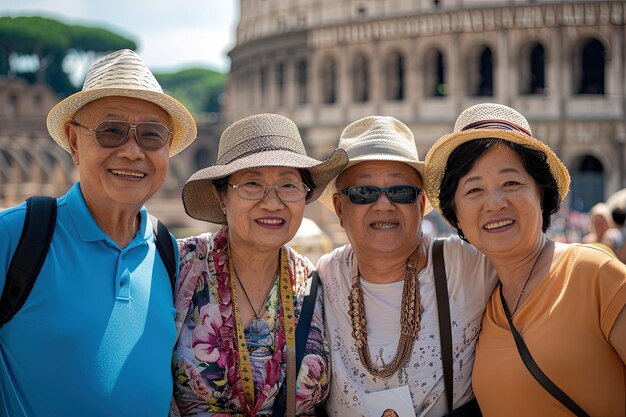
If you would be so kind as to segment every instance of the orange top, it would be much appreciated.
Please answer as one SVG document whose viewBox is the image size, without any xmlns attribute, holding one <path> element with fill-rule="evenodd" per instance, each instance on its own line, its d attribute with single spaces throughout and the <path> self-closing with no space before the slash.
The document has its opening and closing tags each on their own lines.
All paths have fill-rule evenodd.
<svg viewBox="0 0 626 417">
<path fill-rule="evenodd" d="M 626 266 L 603 251 L 590 246 L 574 244 L 561 255 L 542 282 L 538 285 L 513 317 L 513 322 L 523 338 L 536 363 L 552 381 L 591 416 L 626 416 L 626 366 L 610 344 L 608 338 L 617 317 L 626 304 Z M 473 388 L 484 416 L 572 416 L 570 412 L 554 398 L 534 379 L 520 358 L 503 309 L 498 288 L 496 288 L 486 309 L 478 342 L 473 377 Z"/>
</svg>

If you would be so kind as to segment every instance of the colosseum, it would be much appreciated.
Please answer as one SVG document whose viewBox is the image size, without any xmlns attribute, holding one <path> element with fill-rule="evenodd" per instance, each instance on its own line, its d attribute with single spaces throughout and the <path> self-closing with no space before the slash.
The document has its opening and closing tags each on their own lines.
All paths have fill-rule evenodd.
<svg viewBox="0 0 626 417">
<path fill-rule="evenodd" d="M 276 112 L 290 117 L 298 124 L 310 153 L 318 157 L 325 157 L 337 143 L 341 130 L 352 121 L 371 114 L 391 115 L 403 121 L 413 130 L 420 155 L 424 155 L 435 140 L 452 129 L 455 118 L 463 109 L 479 102 L 492 101 L 512 106 L 527 116 L 535 134 L 550 145 L 569 168 L 573 179 L 567 205 L 583 211 L 625 185 L 626 163 L 625 141 L 626 91 L 625 40 L 626 1 L 476 0 L 241 0 L 236 45 L 230 52 L 231 72 L 227 118 L 233 120 L 259 112 Z M 330 213 L 313 205 L 308 215 L 324 224 L 334 220 Z"/>
<path fill-rule="evenodd" d="M 217 120 L 198 118 L 198 140 L 173 161 L 164 187 L 148 204 L 151 210 L 175 229 L 205 230 L 208 224 L 191 220 L 183 211 L 179 190 L 190 174 L 216 159 L 217 139 L 227 123 L 257 112 L 278 112 L 296 121 L 311 155 L 322 159 L 336 146 L 341 130 L 353 120 L 372 114 L 392 115 L 405 122 L 414 132 L 419 153 L 424 156 L 434 140 L 452 129 L 456 116 L 465 108 L 478 102 L 492 101 L 514 106 L 527 116 L 536 136 L 547 142 L 568 166 L 574 179 L 566 205 L 584 211 L 626 185 L 626 31 L 626 1 L 486 0 L 241 0 L 235 47 L 230 51 L 231 65 L 228 106 Z M 30 85 L 19 79 L 0 79 L 0 207 L 15 204 L 32 194 L 62 195 L 77 177 L 69 155 L 51 142 L 45 129 L 45 115 L 58 99 L 46 86 Z M 331 233 L 334 244 L 344 241 L 334 215 L 317 202 L 308 207 L 306 214 Z"/>
</svg>

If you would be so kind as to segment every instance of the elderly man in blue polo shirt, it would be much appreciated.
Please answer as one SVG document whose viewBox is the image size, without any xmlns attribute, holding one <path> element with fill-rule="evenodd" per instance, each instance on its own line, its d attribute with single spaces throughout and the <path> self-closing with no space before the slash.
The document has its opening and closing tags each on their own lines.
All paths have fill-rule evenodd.
<svg viewBox="0 0 626 417">
<path fill-rule="evenodd" d="M 121 50 L 101 58 L 89 70 L 82 90 L 62 101 L 50 111 L 47 120 L 48 130 L 55 141 L 70 153 L 79 173 L 79 181 L 63 196 L 58 199 L 56 225 L 47 256 L 33 288 L 22 308 L 0 330 L 0 416 L 167 416 L 172 390 L 170 359 L 175 339 L 174 310 L 170 282 L 164 263 L 155 247 L 155 233 L 144 204 L 164 183 L 170 157 L 188 146 L 196 138 L 196 127 L 192 117 L 182 104 L 164 93 L 151 72 L 133 51 Z M 0 213 L 0 268 L 7 271 L 21 234 L 26 214 L 25 203 Z M 0 273 L 0 290 L 4 287 L 6 276 Z"/>
</svg>

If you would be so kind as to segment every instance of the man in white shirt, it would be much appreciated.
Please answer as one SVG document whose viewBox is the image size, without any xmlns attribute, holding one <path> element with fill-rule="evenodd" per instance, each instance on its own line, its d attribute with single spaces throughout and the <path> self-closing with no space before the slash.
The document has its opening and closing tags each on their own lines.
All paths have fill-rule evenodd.
<svg viewBox="0 0 626 417">
<path fill-rule="evenodd" d="M 336 249 L 319 260 L 318 269 L 324 287 L 325 321 L 331 349 L 332 365 L 331 391 L 326 408 L 330 416 L 380 416 L 391 404 L 400 416 L 410 415 L 439 417 L 449 413 L 446 395 L 451 395 L 454 410 L 464 405 L 465 415 L 471 415 L 477 408 L 471 388 L 471 374 L 474 358 L 474 351 L 484 309 L 497 280 L 494 270 L 482 254 L 456 236 L 446 237 L 443 248 L 451 315 L 453 371 L 453 393 L 445 393 L 432 257 L 432 240 L 421 235 L 422 218 L 431 207 L 422 191 L 424 164 L 419 159 L 412 132 L 401 122 L 391 117 L 371 116 L 352 123 L 342 133 L 339 144 L 349 155 L 349 164 L 328 187 L 320 199 L 329 209 L 334 209 L 351 244 Z"/>
</svg>

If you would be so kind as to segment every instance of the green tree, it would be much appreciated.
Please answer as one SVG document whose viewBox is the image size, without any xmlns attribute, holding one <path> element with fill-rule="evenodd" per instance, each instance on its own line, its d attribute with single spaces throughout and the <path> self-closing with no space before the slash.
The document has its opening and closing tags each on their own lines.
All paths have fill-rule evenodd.
<svg viewBox="0 0 626 417">
<path fill-rule="evenodd" d="M 165 91 L 173 96 L 183 103 L 191 112 L 219 112 L 221 109 L 221 97 L 223 96 L 227 79 L 227 75 L 213 70 L 200 68 L 192 68 L 173 73 L 157 73 L 155 76 Z"/>
<path fill-rule="evenodd" d="M 21 56 L 36 56 L 39 64 L 35 73 L 30 72 L 16 73 L 32 82 L 47 83 L 61 96 L 66 96 L 74 92 L 78 89 L 70 82 L 69 75 L 63 70 L 63 62 L 68 53 L 91 54 L 99 54 L 114 50 L 126 48 L 135 50 L 137 46 L 135 42 L 102 28 L 94 28 L 77 25 L 68 25 L 53 19 L 35 16 L 30 17 L 0 17 L 0 75 L 8 75 L 12 72 L 16 72 L 11 66 L 9 61 L 12 55 Z"/>
</svg>

